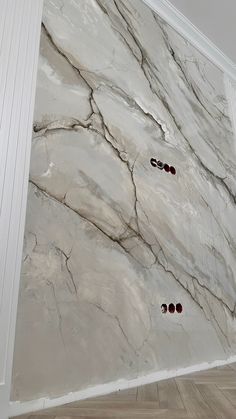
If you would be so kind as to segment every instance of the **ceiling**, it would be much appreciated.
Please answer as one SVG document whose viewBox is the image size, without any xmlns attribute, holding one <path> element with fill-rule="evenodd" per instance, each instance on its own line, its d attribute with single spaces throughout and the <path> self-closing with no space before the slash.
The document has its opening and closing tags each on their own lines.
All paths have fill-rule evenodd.
<svg viewBox="0 0 236 419">
<path fill-rule="evenodd" d="M 229 58 L 236 64 L 236 26 L 235 22 L 236 16 L 236 0 L 169 0 L 170 3 L 189 20 L 200 31 L 212 42 Z"/>
</svg>

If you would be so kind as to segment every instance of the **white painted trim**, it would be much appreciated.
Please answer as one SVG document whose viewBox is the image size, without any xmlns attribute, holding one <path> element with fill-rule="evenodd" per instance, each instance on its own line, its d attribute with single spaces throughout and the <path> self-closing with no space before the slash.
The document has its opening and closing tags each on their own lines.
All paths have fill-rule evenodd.
<svg viewBox="0 0 236 419">
<path fill-rule="evenodd" d="M 186 39 L 192 44 L 205 56 L 225 73 L 233 79 L 236 80 L 236 64 L 228 57 L 211 41 L 196 27 L 176 8 L 167 0 L 143 0 L 151 9 L 159 15 L 178 32 Z"/>
<path fill-rule="evenodd" d="M 43 0 L 0 0 L 0 7 L 3 14 L 0 19 L 2 26 L 0 32 L 0 92 L 1 96 L 0 105 L 0 155 L 1 159 L 0 172 L 0 317 L 0 419 L 7 419 L 9 415 L 9 401 L 10 397 L 12 368 L 18 295 L 22 254 L 25 215 L 26 209 L 33 117 L 33 113 L 35 97 L 37 69 L 42 11 Z"/>
<path fill-rule="evenodd" d="M 165 370 L 128 380 L 122 379 L 104 384 L 99 385 L 75 392 L 71 392 L 61 397 L 51 399 L 47 398 L 42 398 L 35 400 L 23 402 L 17 401 L 10 403 L 10 416 L 15 416 L 28 413 L 59 406 L 69 403 L 95 397 L 106 395 L 114 392 L 160 381 L 165 379 L 172 378 L 196 372 L 210 369 L 219 366 L 227 365 L 236 361 L 236 356 L 233 356 L 226 360 L 219 360 L 209 363 L 204 363 L 176 370 L 169 371 Z"/>
</svg>

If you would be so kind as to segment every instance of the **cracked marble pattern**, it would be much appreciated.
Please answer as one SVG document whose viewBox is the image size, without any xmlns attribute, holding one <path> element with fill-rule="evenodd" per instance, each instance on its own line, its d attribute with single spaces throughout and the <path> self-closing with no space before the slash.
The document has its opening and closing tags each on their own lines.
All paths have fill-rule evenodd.
<svg viewBox="0 0 236 419">
<path fill-rule="evenodd" d="M 158 370 L 179 368 L 230 357 L 236 350 L 235 328 L 236 298 L 236 231 L 233 226 L 236 215 L 236 171 L 235 146 L 221 72 L 139 0 L 45 0 L 39 63 L 24 251 L 18 313 L 13 379 L 13 400 L 27 400 L 45 396 L 52 397 L 121 378 L 132 378 Z M 157 157 L 177 167 L 176 177 L 150 167 L 150 157 Z M 184 308 L 183 315 L 162 315 L 160 307 L 163 302 L 181 302 Z"/>
</svg>

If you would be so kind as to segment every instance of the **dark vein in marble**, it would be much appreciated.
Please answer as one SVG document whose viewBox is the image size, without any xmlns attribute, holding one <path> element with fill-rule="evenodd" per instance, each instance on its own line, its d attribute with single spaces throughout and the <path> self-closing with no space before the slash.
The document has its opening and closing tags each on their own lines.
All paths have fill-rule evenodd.
<svg viewBox="0 0 236 419">
<path fill-rule="evenodd" d="M 54 41 L 51 34 L 49 32 L 44 23 L 45 22 L 42 22 L 42 26 L 48 39 L 53 47 L 60 55 L 64 57 L 64 58 L 74 70 L 76 74 L 78 74 L 84 81 L 88 88 L 90 92 L 89 98 L 88 99 L 90 104 L 91 110 L 91 115 L 88 116 L 88 120 L 94 112 L 93 110 L 92 101 L 92 93 L 93 91 L 87 81 L 82 75 L 79 69 L 75 66 L 73 64 L 69 58 L 66 55 L 57 45 Z"/>
<path fill-rule="evenodd" d="M 230 348 L 231 344 L 230 343 L 227 335 L 220 325 L 212 309 L 211 304 L 208 300 L 207 295 L 205 290 L 203 288 L 203 294 L 201 293 L 202 289 L 201 288 L 197 288 L 196 290 L 196 285 L 193 281 L 194 288 L 200 297 L 204 298 L 204 300 L 207 305 L 207 307 L 210 312 L 210 316 L 209 321 L 213 321 L 216 325 L 216 327 L 215 329 L 221 340 L 221 335 L 223 336 L 229 348 Z M 227 352 L 225 345 L 221 346 L 226 354 Z M 220 336 L 218 333 L 218 332 L 219 331 L 221 334 Z M 217 332 L 217 327 L 218 329 L 218 331 Z"/>
<path fill-rule="evenodd" d="M 45 32 L 49 38 L 50 41 L 60 55 L 61 54 L 73 67 L 73 68 L 77 70 L 80 75 L 86 83 L 89 88 L 91 93 L 90 96 L 90 104 L 93 111 L 92 101 L 94 102 L 97 108 L 99 115 L 101 119 L 104 132 L 104 138 L 110 145 L 115 153 L 119 158 L 127 167 L 130 173 L 133 187 L 135 200 L 134 207 L 136 217 L 136 221 L 138 232 L 133 230 L 135 233 L 148 248 L 154 257 L 154 261 L 152 265 L 156 263 L 156 256 L 152 248 L 151 244 L 147 243 L 143 235 L 140 230 L 138 223 L 138 215 L 137 204 L 138 202 L 136 185 L 134 181 L 134 164 L 132 165 L 122 157 L 121 152 L 106 136 L 106 130 L 112 138 L 114 138 L 105 122 L 102 114 L 96 101 L 94 97 L 94 91 L 92 87 L 88 82 L 84 76 L 82 76 L 81 71 L 76 67 L 74 67 L 70 60 L 67 57 L 55 44 L 51 36 L 45 26 L 43 25 Z M 135 102 L 134 102 L 137 108 L 143 113 L 151 119 L 160 128 L 163 135 L 166 135 L 160 123 L 155 120 L 151 114 L 144 112 L 140 106 Z M 83 127 L 88 129 L 95 130 L 90 125 Z M 67 129 L 71 129 L 76 128 L 76 124 L 75 124 Z M 125 251 L 129 253 L 123 244 L 122 247 Z M 120 246 L 122 242 L 120 239 L 115 239 L 119 242 Z M 126 92 L 122 92 L 125 96 L 127 98 Z M 130 226 L 127 227 L 131 230 L 133 229 Z M 136 261 L 140 263 L 140 261 L 135 258 Z M 144 266 L 142 267 L 149 268 L 148 266 Z"/>
<path fill-rule="evenodd" d="M 155 94 L 155 92 L 151 83 L 147 75 L 145 67 L 145 63 L 148 65 L 146 57 L 146 53 L 143 49 L 137 38 L 134 34 L 130 25 L 125 15 L 121 10 L 116 0 L 113 0 L 118 12 L 125 23 L 126 25 L 127 30 L 129 33 L 140 53 L 141 59 L 138 59 L 133 50 L 124 37 L 118 30 L 116 30 L 122 38 L 123 39 L 131 54 L 135 59 L 138 63 L 144 75 L 144 76 L 148 83 L 149 87 L 153 94 Z M 152 118 L 152 119 L 158 126 L 161 130 L 164 138 L 165 140 L 165 134 L 166 134 L 161 124 L 149 113 L 144 112 L 142 108 L 135 102 L 139 109 L 147 115 Z M 121 2 L 122 5 L 125 9 L 125 5 Z M 107 11 L 108 17 L 109 15 Z"/>
<path fill-rule="evenodd" d="M 99 6 L 103 13 L 104 13 L 109 16 L 109 15 L 103 3 L 103 1 L 97 0 L 95 0 L 98 6 Z"/>
<path fill-rule="evenodd" d="M 224 181 L 225 178 L 222 178 L 214 174 L 211 170 L 206 167 L 191 145 L 188 140 L 184 135 L 179 124 L 177 122 L 169 107 L 169 106 L 164 97 L 160 97 L 155 90 L 148 79 L 149 84 L 151 89 L 157 97 L 161 100 L 171 116 L 176 126 L 181 133 L 185 139 L 190 149 L 197 159 L 199 163 L 204 169 L 208 173 L 219 181 L 224 188 L 226 189 L 234 203 L 236 203 L 236 198 L 231 191 L 228 186 Z M 156 256 L 150 244 L 146 243 L 143 237 L 141 236 L 142 241 L 148 246 L 152 253 L 155 258 L 155 262 L 154 263 L 158 262 L 158 264 L 162 266 L 166 273 L 169 273 L 190 296 L 200 308 L 205 311 L 199 302 L 191 293 L 181 282 L 175 275 L 172 271 L 168 269 L 158 260 L 158 256 Z M 116 238 L 109 235 L 93 222 L 87 219 L 65 203 L 63 203 L 56 198 L 49 195 L 47 191 L 42 189 L 36 184 L 32 181 L 33 184 L 49 197 L 50 197 L 61 203 L 66 206 L 86 220 L 92 224 L 110 239 L 120 245 L 125 252 L 128 253 L 133 259 L 133 256 L 122 246 L 122 242 Z M 45 30 L 49 38 L 58 52 L 66 59 L 85 81 L 91 92 L 90 99 L 91 108 L 93 113 L 92 102 L 91 104 L 92 98 L 95 102 L 93 95 L 93 90 L 84 76 L 81 75 L 82 70 L 80 70 L 72 64 L 68 57 L 56 46 L 51 36 L 47 30 L 44 25 Z M 115 1 L 114 2 L 119 12 L 124 19 L 127 25 L 130 35 L 132 36 L 135 43 L 140 49 L 140 45 L 137 41 L 131 30 L 131 34 L 129 24 L 121 12 Z M 228 307 L 226 303 L 216 297 L 208 288 L 204 286 L 207 291 L 215 298 L 217 298 L 231 313 L 233 317 L 235 313 L 235 306 L 233 311 Z M 139 105 L 135 101 L 135 105 L 143 112 L 147 115 L 151 117 L 158 125 L 164 134 L 162 127 L 155 119 L 152 115 L 148 114 L 141 109 Z M 120 151 L 106 138 L 105 139 L 109 142 L 119 155 L 119 159 L 121 157 Z M 137 192 L 136 190 L 135 201 L 135 206 L 136 218 L 138 214 L 137 207 Z M 142 58 L 141 66 L 143 66 L 145 60 L 144 55 L 142 49 L 140 50 Z M 122 92 L 126 97 L 133 102 L 131 98 L 129 98 L 125 92 Z M 147 78 L 146 71 L 143 70 L 146 78 Z M 118 90 L 122 90 L 109 86 L 113 89 Z M 199 282 L 198 280 L 198 286 L 203 286 Z M 105 127 L 104 119 L 103 121 L 104 127 Z M 108 126 L 106 128 L 109 133 Z M 120 160 L 124 162 L 124 158 Z M 125 161 L 126 165 L 128 163 Z M 133 177 L 131 176 L 133 181 Z M 162 249 L 163 255 L 164 253 Z"/>
<path fill-rule="evenodd" d="M 111 24 L 112 29 L 118 34 L 124 43 L 131 52 L 135 57 L 138 61 L 140 65 L 142 61 L 142 58 L 141 60 L 136 56 L 134 51 L 132 49 L 128 42 L 122 33 L 113 25 L 111 21 L 110 16 L 102 1 L 98 0 L 96 0 L 96 2 L 102 11 L 108 18 Z M 126 27 L 127 29 L 127 26 Z"/>
<path fill-rule="evenodd" d="M 47 199 L 52 199 L 57 202 L 63 205 L 70 210 L 71 210 L 78 215 L 84 220 L 92 225 L 109 239 L 120 246 L 129 256 L 137 262 L 145 269 L 146 268 L 141 262 L 134 258 L 132 254 L 124 248 L 121 241 L 116 238 L 109 235 L 105 232 L 95 223 L 79 213 L 78 211 L 72 208 L 66 203 L 61 201 L 56 197 L 55 197 L 50 194 L 44 189 L 37 185 L 33 180 L 28 181 L 35 186 Z M 156 254 L 152 251 L 155 256 L 155 264 L 157 263 L 166 273 L 170 274 L 171 277 L 187 292 L 190 297 L 198 306 L 203 312 L 208 322 L 209 320 L 205 312 L 204 307 L 200 303 L 196 297 L 192 294 L 188 288 L 183 285 L 179 278 L 175 275 L 173 271 L 167 267 L 161 262 Z M 207 292 L 221 304 L 230 312 L 233 318 L 235 317 L 236 307 L 236 303 L 232 311 L 227 304 L 204 285 L 200 283 L 198 279 L 187 272 L 186 273 L 193 281 L 195 281 L 200 288 Z M 150 244 L 146 243 L 149 248 Z"/>
<path fill-rule="evenodd" d="M 53 282 L 47 279 L 47 284 L 51 287 L 52 291 L 52 294 L 54 298 L 56 310 L 58 318 L 58 326 L 60 335 L 63 345 L 65 351 L 67 354 L 66 344 L 63 333 L 62 326 L 62 316 L 59 307 L 57 299 L 55 290 L 55 286 L 54 286 Z"/>
<path fill-rule="evenodd" d="M 60 49 L 54 41 L 51 35 L 47 29 L 44 23 L 41 23 L 49 40 L 51 44 L 60 55 L 64 57 L 64 58 L 72 67 L 79 75 L 84 81 L 89 89 L 90 89 L 90 93 L 89 100 L 91 108 L 91 113 L 90 118 L 94 113 L 93 106 L 92 102 L 94 101 L 98 109 L 99 108 L 94 98 L 94 90 L 100 90 L 99 87 L 95 89 L 90 85 L 84 74 L 86 71 L 75 66 L 71 61 L 66 55 L 65 52 Z M 145 112 L 135 100 L 127 95 L 126 92 L 119 88 L 114 86 L 110 86 L 108 85 L 111 89 L 117 93 L 120 92 L 122 97 L 125 97 L 127 102 L 133 107 L 137 109 L 144 115 L 148 118 L 161 130 L 164 140 L 166 140 L 165 137 L 166 134 L 160 122 L 154 118 L 154 116 L 148 112 Z M 86 123 L 78 121 L 78 125 L 84 124 L 86 129 Z M 89 117 L 88 119 L 85 121 L 89 121 Z M 101 112 L 99 110 L 100 114 L 101 116 Z"/>
<path fill-rule="evenodd" d="M 147 81 L 149 85 L 150 90 L 155 94 L 155 92 L 151 83 L 148 77 L 147 76 L 144 64 L 146 61 L 146 53 L 143 49 L 142 46 L 137 38 L 134 34 L 132 28 L 129 23 L 125 15 L 122 11 L 120 7 L 118 6 L 118 2 L 115 0 L 113 0 L 118 12 L 124 21 L 126 25 L 128 31 L 138 49 L 139 49 L 141 57 L 141 60 L 138 60 L 134 53 L 134 52 L 130 46 L 128 45 L 129 51 L 130 49 L 131 54 L 138 62 L 140 66 L 145 78 Z M 122 1 L 119 2 L 123 5 L 121 6 L 124 7 L 124 5 Z"/>
<path fill-rule="evenodd" d="M 154 117 L 151 113 L 144 111 L 138 103 L 123 90 L 120 87 L 112 85 L 108 82 L 106 87 L 111 89 L 118 96 L 119 96 L 125 100 L 127 104 L 129 104 L 131 108 L 136 109 L 141 113 L 148 119 L 156 126 L 158 127 L 162 134 L 162 139 L 167 142 L 168 142 L 165 137 L 166 133 L 163 128 L 161 123 L 156 119 Z M 96 89 L 99 90 L 99 88 Z"/>
<path fill-rule="evenodd" d="M 236 205 L 236 197 L 229 187 L 225 181 L 226 177 L 223 178 L 218 175 L 217 175 L 205 165 L 183 132 L 181 126 L 177 121 L 169 106 L 169 105 L 164 96 L 160 96 L 163 104 L 172 118 L 173 121 L 181 134 L 185 140 L 188 146 L 192 153 L 196 158 L 199 164 L 199 166 L 203 168 L 206 173 L 208 173 L 213 181 L 216 180 L 218 184 L 220 184 L 230 198 L 232 203 Z"/>
<path fill-rule="evenodd" d="M 210 211 L 219 228 L 224 236 L 229 246 L 229 247 L 233 247 L 234 250 L 236 250 L 236 246 L 234 244 L 227 236 L 222 226 L 217 218 L 214 213 L 211 207 L 208 203 L 201 194 L 200 196 L 205 205 Z"/>
<path fill-rule="evenodd" d="M 36 187 L 46 198 L 51 199 L 61 204 L 78 215 L 84 220 L 92 225 L 109 239 L 113 242 L 120 246 L 120 248 L 132 258 L 136 262 L 141 265 L 141 267 L 145 269 L 149 269 L 150 267 L 151 266 L 146 266 L 142 264 L 142 262 L 133 256 L 126 248 L 124 244 L 123 243 L 124 238 L 120 237 L 121 238 L 118 238 L 109 234 L 105 231 L 93 221 L 87 218 L 86 217 L 85 215 L 80 213 L 77 209 L 75 209 L 67 204 L 64 200 L 61 200 L 47 191 L 47 189 L 40 186 L 34 181 L 30 178 L 29 183 L 30 183 Z M 151 245 L 145 241 L 145 239 L 134 230 L 131 226 L 127 224 L 127 229 L 134 232 L 135 236 L 140 238 L 142 242 L 146 245 L 152 253 L 154 257 L 155 258 L 156 258 L 155 254 L 153 252 Z"/>
<path fill-rule="evenodd" d="M 196 152 L 183 132 L 182 128 L 181 127 L 176 120 L 165 97 L 159 93 L 159 95 L 156 91 L 151 84 L 150 80 L 148 78 L 146 71 L 143 69 L 146 78 L 147 78 L 151 89 L 154 94 L 161 100 L 165 107 L 168 112 L 172 118 L 176 126 L 180 132 L 187 143 L 191 151 L 195 156 L 197 159 L 199 163 L 204 169 L 209 174 L 220 182 L 220 183 L 227 192 L 229 195 L 233 203 L 236 204 L 236 197 L 230 189 L 226 182 L 224 180 L 226 179 L 217 175 L 210 170 L 202 161 Z M 125 17 L 124 13 L 122 13 L 116 1 L 114 0 L 114 2 L 116 5 L 117 9 L 122 17 L 125 21 L 126 22 L 129 33 L 131 33 L 136 44 L 140 50 L 141 53 L 143 58 L 142 61 L 141 67 L 143 68 L 144 66 L 144 61 L 146 60 L 146 56 L 142 50 L 142 46 L 138 40 L 133 33 L 131 27 L 127 21 L 126 17 Z"/>
<path fill-rule="evenodd" d="M 162 23 L 160 17 L 156 16 L 155 12 L 151 13 L 153 14 L 154 19 L 158 26 L 161 30 L 163 34 L 164 38 L 163 37 L 166 46 L 170 53 L 177 66 L 178 66 L 183 76 L 185 81 L 197 100 L 204 109 L 214 121 L 216 123 L 216 119 L 214 115 L 212 115 L 201 100 L 194 87 L 190 80 L 189 80 L 182 64 L 182 61 L 177 56 L 172 46 L 171 46 L 169 38 L 167 33 L 163 26 L 166 25 Z M 229 122 L 229 118 L 228 115 L 224 114 L 215 104 L 211 104 L 221 115 L 221 117 L 225 119 Z M 196 64 L 197 68 L 200 73 L 200 69 L 196 60 Z M 208 82 L 205 78 L 204 81 Z M 214 89 L 212 85 L 213 91 Z M 202 74 L 201 75 L 203 78 Z"/>
<path fill-rule="evenodd" d="M 160 27 L 164 36 L 164 38 L 165 44 L 171 55 L 174 61 L 182 74 L 184 81 L 185 81 L 187 86 L 193 94 L 195 98 L 200 105 L 204 110 L 213 120 L 213 121 L 218 123 L 218 121 L 216 121 L 215 115 L 212 115 L 200 98 L 197 92 L 192 83 L 188 78 L 185 70 L 180 59 L 177 56 L 175 52 L 170 44 L 168 37 L 163 27 L 161 25 Z M 224 117 L 226 117 L 225 114 Z"/>
<path fill-rule="evenodd" d="M 226 334 L 220 325 L 215 316 L 208 302 L 206 303 L 208 308 L 210 309 L 212 316 L 211 320 L 208 317 L 203 306 L 201 304 L 199 300 L 195 294 L 195 296 L 191 293 L 189 289 L 185 287 L 179 279 L 174 273 L 173 271 L 167 268 L 158 260 L 158 264 L 163 268 L 165 272 L 170 274 L 179 285 L 187 292 L 190 297 L 198 306 L 203 312 L 205 317 L 207 321 L 215 321 L 216 324 L 220 331 L 224 337 L 229 347 L 231 346 L 228 338 Z M 195 277 L 186 272 L 187 275 L 193 279 L 191 280 L 196 280 L 197 283 L 200 288 L 204 289 L 204 291 L 208 292 L 212 297 L 217 299 L 220 303 L 224 305 L 224 306 L 231 314 L 233 319 L 235 317 L 235 313 L 236 305 L 235 305 L 233 310 L 232 310 L 225 304 L 223 300 L 213 294 L 210 289 L 209 289 L 205 286 L 199 282 L 199 280 Z"/>
<path fill-rule="evenodd" d="M 160 26 L 164 36 L 164 40 L 165 44 L 171 55 L 175 63 L 179 69 L 182 75 L 183 81 L 185 82 L 188 89 L 194 96 L 196 100 L 204 110 L 211 118 L 212 119 L 214 124 L 216 124 L 220 127 L 221 133 L 222 131 L 222 124 L 216 119 L 215 115 L 212 115 L 211 113 L 204 104 L 200 98 L 197 92 L 192 83 L 188 78 L 185 70 L 180 59 L 177 57 L 175 52 L 169 42 L 168 36 L 167 35 L 163 27 L 161 26 Z M 218 159 L 225 168 L 225 163 L 222 158 L 222 150 L 218 147 L 205 137 L 204 140 L 212 151 L 213 153 L 217 154 Z M 232 136 L 232 131 L 227 130 Z"/>
<path fill-rule="evenodd" d="M 122 243 L 122 248 L 130 254 L 126 249 L 124 240 L 127 238 L 124 234 L 128 231 L 133 233 L 134 235 L 133 237 L 139 238 L 143 244 L 147 247 L 152 254 L 155 261 L 149 266 L 142 265 L 143 268 L 150 268 L 156 261 L 156 257 L 152 249 L 152 244 L 147 243 L 143 235 L 140 230 L 138 220 L 138 211 L 137 206 L 139 202 L 137 196 L 137 190 L 136 185 L 134 179 L 134 167 L 136 159 L 132 166 L 127 160 L 123 158 L 122 153 L 124 151 L 120 151 L 108 138 L 106 134 L 106 130 L 112 138 L 116 141 L 110 132 L 108 127 L 105 122 L 101 113 L 100 115 L 104 132 L 103 137 L 112 149 L 117 157 L 124 163 L 128 170 L 130 174 L 131 182 L 133 187 L 134 199 L 134 208 L 136 225 L 136 229 L 131 227 L 130 223 L 128 223 L 121 217 L 124 224 L 126 224 L 126 231 L 120 237 L 116 238 L 117 242 Z M 55 129 L 55 128 L 50 130 L 50 133 L 66 130 L 76 130 L 77 126 L 73 127 L 67 128 L 64 127 Z M 88 127 L 86 128 L 98 134 L 102 136 L 101 132 L 100 132 L 93 128 Z M 139 263 L 141 263 L 135 256 L 131 256 Z"/>
<path fill-rule="evenodd" d="M 224 302 L 221 298 L 216 295 L 205 285 L 201 283 L 197 277 L 184 270 L 183 271 L 186 275 L 192 279 L 192 282 L 195 290 L 195 282 L 199 288 L 203 290 L 211 296 L 212 298 L 217 300 L 222 307 L 223 304 L 223 306 L 226 310 L 226 311 L 230 313 L 233 320 L 236 316 L 236 302 L 233 309 L 230 308 L 228 304 Z M 188 287 L 186 288 L 173 272 L 173 271 L 165 267 L 163 263 L 162 264 L 158 258 L 158 264 L 163 268 L 165 272 L 170 274 L 178 283 L 190 296 L 200 308 L 203 312 L 207 320 L 210 321 L 205 312 L 204 308 L 200 303 L 197 297 L 192 294 L 189 290 Z M 217 325 L 222 334 L 225 338 L 230 347 L 230 343 L 227 336 L 220 325 L 211 309 L 209 302 L 207 305 L 211 312 L 213 319 Z M 164 254 L 163 250 L 162 251 Z M 167 261 L 166 257 L 165 258 Z"/>
<path fill-rule="evenodd" d="M 212 309 L 211 304 L 208 304 L 208 306 L 209 308 L 213 319 L 221 333 L 224 337 L 228 345 L 229 348 L 231 345 L 229 339 L 227 335 L 224 331 L 216 317 Z"/>
<path fill-rule="evenodd" d="M 222 328 L 219 323 L 211 307 L 211 304 L 206 299 L 209 295 L 215 299 L 219 302 L 220 306 L 223 306 L 226 310 L 226 311 L 230 313 L 233 319 L 235 318 L 236 308 L 236 303 L 234 306 L 233 310 L 219 297 L 212 292 L 208 287 L 201 283 L 200 283 L 199 279 L 195 276 L 186 271 L 184 271 L 186 275 L 188 275 L 192 280 L 193 285 L 195 290 L 196 290 L 196 285 L 198 286 L 197 291 L 203 298 L 203 296 L 199 291 L 199 290 L 203 290 L 207 306 L 210 311 L 212 316 L 210 320 L 215 322 L 218 328 L 224 337 L 229 347 L 231 346 L 227 335 Z"/>
<path fill-rule="evenodd" d="M 96 101 L 94 97 L 94 90 L 88 82 L 84 76 L 82 76 L 81 72 L 78 68 L 74 66 L 68 58 L 59 48 L 55 43 L 52 38 L 45 25 L 42 24 L 44 28 L 45 32 L 51 43 L 58 53 L 63 56 L 66 60 L 79 74 L 83 79 L 90 90 L 90 103 L 92 111 L 91 116 L 94 112 L 92 101 L 94 102 L 97 108 L 102 123 L 104 134 L 104 138 L 110 145 L 115 153 L 119 158 L 127 167 L 130 173 L 134 192 L 135 202 L 134 208 L 136 216 L 136 222 L 138 226 L 137 200 L 137 193 L 136 186 L 134 180 L 134 173 L 133 175 L 134 168 L 134 164 L 132 167 L 128 161 L 127 161 L 122 157 L 121 152 L 118 148 L 114 146 L 114 142 L 109 141 L 106 135 L 106 131 L 108 132 L 111 138 L 114 138 L 111 133 L 108 126 L 106 124 L 102 114 Z M 135 102 L 136 107 L 143 113 L 151 119 L 160 129 L 165 138 L 165 133 L 160 123 L 155 120 L 151 114 L 144 112 L 140 106 Z M 81 126 L 85 128 L 91 128 L 91 124 L 85 125 L 86 124 L 81 125 L 81 122 L 77 121 L 67 129 L 72 129 L 78 127 L 76 126 Z M 142 241 L 144 240 L 139 230 L 139 235 Z M 153 252 L 150 245 L 148 245 L 151 252 Z M 127 98 L 126 92 L 122 92 L 125 96 Z M 153 254 L 155 260 L 156 258 L 154 254 Z"/>
<path fill-rule="evenodd" d="M 61 249 L 57 246 L 55 246 L 55 249 L 62 255 L 65 260 L 65 265 L 71 281 L 72 286 L 74 291 L 73 293 L 77 294 L 78 293 L 76 284 L 72 273 L 68 265 L 69 260 L 71 256 L 71 251 L 69 255 L 68 255 Z"/>
<path fill-rule="evenodd" d="M 35 241 L 35 243 L 33 249 L 30 251 L 33 253 L 38 245 L 38 242 L 36 234 L 32 232 L 28 232 L 28 234 L 30 234 L 34 237 Z M 23 262 L 24 262 L 29 258 L 30 258 L 29 254 L 28 254 L 24 256 Z"/>
<path fill-rule="evenodd" d="M 236 303 L 234 304 L 234 308 L 232 309 L 231 310 L 230 306 L 226 303 L 219 297 L 215 294 L 205 285 L 201 283 L 197 277 L 191 274 L 186 271 L 184 271 L 188 276 L 192 278 L 192 280 L 196 282 L 198 286 L 206 291 L 215 299 L 230 313 L 231 313 L 232 318 L 235 318 L 236 310 Z"/>
<path fill-rule="evenodd" d="M 197 305 L 203 312 L 205 317 L 206 317 L 206 320 L 209 321 L 205 312 L 204 308 L 200 303 L 196 297 L 192 294 L 188 288 L 189 287 L 185 287 L 180 280 L 175 274 L 172 270 L 167 267 L 157 258 L 158 260 L 158 265 L 160 265 L 164 271 L 170 275 L 180 286 L 180 287 L 184 289 L 190 297 Z"/>
<path fill-rule="evenodd" d="M 137 355 L 137 351 L 136 350 L 133 346 L 129 340 L 129 339 L 122 326 L 118 316 L 117 315 L 113 315 L 107 311 L 99 304 L 90 302 L 86 300 L 86 304 L 87 303 L 94 306 L 95 307 L 99 310 L 101 311 L 110 318 L 116 322 L 124 338 L 128 345 L 132 350 L 135 354 L 136 355 Z"/>
<path fill-rule="evenodd" d="M 165 107 L 172 118 L 176 126 L 180 132 L 187 143 L 190 149 L 197 159 L 199 163 L 203 168 L 206 172 L 219 181 L 219 182 L 228 193 L 233 203 L 236 204 L 236 197 L 231 190 L 224 180 L 226 179 L 217 175 L 208 168 L 202 161 L 184 134 L 180 126 L 176 120 L 166 100 L 163 95 L 158 94 L 154 88 L 154 93 L 162 102 Z M 53 40 L 44 23 L 41 23 L 48 37 L 52 44 L 59 54 L 61 54 L 80 76 L 85 82 L 91 92 L 89 100 L 90 102 L 92 115 L 94 113 L 91 101 L 93 96 L 93 90 L 88 82 L 84 76 L 82 76 L 81 71 L 76 67 L 72 63 L 65 53 L 60 50 Z M 116 1 L 114 0 L 118 11 L 122 17 L 125 21 L 130 34 L 132 35 L 134 41 L 139 49 L 141 48 L 141 53 L 144 58 L 144 55 L 142 51 L 142 47 L 132 32 L 132 29 L 124 16 L 117 5 Z M 141 111 L 147 116 L 151 117 L 158 125 L 165 137 L 165 133 L 163 130 L 162 126 L 155 120 L 151 114 L 144 112 L 140 106 L 136 104 Z M 146 71 L 145 76 L 147 79 Z M 148 81 L 150 85 L 150 81 L 148 80 Z M 126 93 L 124 92 L 126 96 L 127 97 Z M 152 89 L 153 92 L 153 86 Z"/>
<path fill-rule="evenodd" d="M 89 128 L 91 124 L 90 121 L 85 122 L 83 121 L 78 120 L 74 118 L 67 118 L 66 122 L 63 118 L 63 122 L 62 124 L 61 120 L 56 120 L 52 122 L 44 123 L 35 123 L 33 126 L 33 132 L 36 134 L 42 135 L 47 132 L 50 131 L 57 130 L 55 129 L 63 128 L 68 130 L 72 130 L 77 127 L 88 128 Z"/>
<path fill-rule="evenodd" d="M 200 98 L 196 91 L 196 90 L 191 82 L 188 78 L 186 74 L 185 70 L 180 59 L 177 57 L 175 52 L 170 44 L 168 36 L 162 25 L 159 22 L 154 13 L 154 19 L 155 19 L 163 34 L 163 38 L 167 48 L 174 61 L 178 67 L 182 75 L 185 82 L 186 82 L 187 86 L 193 94 L 197 101 L 204 110 L 206 112 L 207 112 L 214 122 L 219 125 L 222 131 L 222 126 L 219 122 L 214 115 L 212 115 L 203 103 Z M 197 157 L 203 167 L 221 182 L 222 186 L 227 190 L 235 204 L 236 202 L 236 196 L 232 192 L 229 187 L 223 180 L 227 178 L 222 178 L 213 173 L 210 169 L 205 167 L 199 157 L 194 150 L 195 157 Z M 225 168 L 225 164 L 222 158 L 222 154 L 220 148 L 213 144 L 205 138 L 203 139 L 211 149 L 213 153 L 217 154 L 218 159 Z M 168 110 L 171 116 L 182 135 L 188 143 L 190 146 L 190 144 L 186 137 L 183 133 L 181 128 L 177 124 L 172 111 L 170 110 L 170 106 L 168 106 Z M 215 109 L 229 122 L 229 117 L 221 112 L 214 104 Z M 163 103 L 167 104 L 167 101 L 162 98 Z M 227 130 L 232 136 L 232 131 Z"/>
</svg>

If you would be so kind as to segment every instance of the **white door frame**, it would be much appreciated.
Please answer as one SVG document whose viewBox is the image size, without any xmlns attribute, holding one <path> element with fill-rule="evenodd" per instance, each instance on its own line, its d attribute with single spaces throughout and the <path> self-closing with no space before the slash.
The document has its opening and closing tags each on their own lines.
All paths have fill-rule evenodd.
<svg viewBox="0 0 236 419">
<path fill-rule="evenodd" d="M 31 144 L 33 113 L 35 93 L 42 9 L 43 0 L 0 0 L 0 135 L 0 419 L 7 419 L 9 414 L 9 407 L 16 318 L 24 229 Z"/>
</svg>

